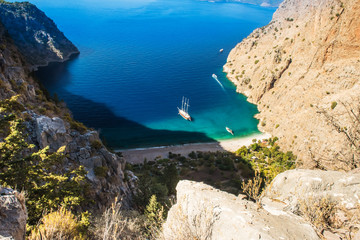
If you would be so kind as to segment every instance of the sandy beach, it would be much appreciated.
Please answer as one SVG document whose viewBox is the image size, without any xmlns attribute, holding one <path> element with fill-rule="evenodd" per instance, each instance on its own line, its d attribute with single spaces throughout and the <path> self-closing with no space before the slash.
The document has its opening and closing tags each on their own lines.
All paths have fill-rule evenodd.
<svg viewBox="0 0 360 240">
<path fill-rule="evenodd" d="M 270 138 L 272 136 L 267 133 L 263 133 L 259 134 L 256 134 L 241 138 L 225 140 L 216 142 L 206 143 L 199 143 L 189 144 L 170 146 L 157 147 L 147 148 L 131 149 L 123 150 L 114 150 L 117 152 L 122 152 L 124 158 L 127 162 L 135 164 L 143 162 L 145 158 L 148 160 L 152 160 L 158 157 L 164 158 L 168 157 L 168 153 L 170 152 L 186 156 L 193 151 L 209 151 L 213 152 L 220 151 L 229 151 L 233 152 L 237 150 L 243 146 L 249 146 L 252 142 L 253 139 L 261 140 Z"/>
</svg>

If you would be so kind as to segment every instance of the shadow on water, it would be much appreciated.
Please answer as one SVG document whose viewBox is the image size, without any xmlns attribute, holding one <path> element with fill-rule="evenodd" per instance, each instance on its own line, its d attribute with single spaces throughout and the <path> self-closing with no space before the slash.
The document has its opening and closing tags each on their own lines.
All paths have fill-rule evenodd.
<svg viewBox="0 0 360 240">
<path fill-rule="evenodd" d="M 37 78 L 45 87 L 51 86 L 53 89 L 56 88 L 60 88 L 70 83 L 71 79 L 69 70 L 68 70 L 71 65 L 75 63 L 78 59 L 80 54 L 74 54 L 70 56 L 69 60 L 68 60 L 64 62 L 52 62 L 47 65 L 48 66 L 39 67 L 37 71 L 33 72 L 33 76 Z"/>
<path fill-rule="evenodd" d="M 77 109 L 73 113 L 74 118 L 79 121 L 84 123 L 86 126 L 94 128 L 100 131 L 100 136 L 105 139 L 108 146 L 114 149 L 122 149 L 144 147 L 148 147 L 199 142 L 215 142 L 215 140 L 208 137 L 204 134 L 199 132 L 175 131 L 163 130 L 154 130 L 138 123 L 127 119 L 123 117 L 116 116 L 105 104 L 94 102 L 81 96 L 75 95 L 68 92 L 62 93 L 66 99 L 71 99 L 67 105 L 71 111 L 71 109 Z"/>
</svg>

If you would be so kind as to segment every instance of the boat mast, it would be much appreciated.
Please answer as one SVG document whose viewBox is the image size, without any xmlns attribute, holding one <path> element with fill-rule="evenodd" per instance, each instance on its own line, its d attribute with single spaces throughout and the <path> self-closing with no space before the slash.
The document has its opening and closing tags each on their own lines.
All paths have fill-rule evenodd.
<svg viewBox="0 0 360 240">
<path fill-rule="evenodd" d="M 181 110 L 185 109 L 184 108 L 184 95 L 182 98 L 182 105 Z"/>
<path fill-rule="evenodd" d="M 187 99 L 186 113 L 188 113 L 189 101 L 189 99 Z"/>
</svg>

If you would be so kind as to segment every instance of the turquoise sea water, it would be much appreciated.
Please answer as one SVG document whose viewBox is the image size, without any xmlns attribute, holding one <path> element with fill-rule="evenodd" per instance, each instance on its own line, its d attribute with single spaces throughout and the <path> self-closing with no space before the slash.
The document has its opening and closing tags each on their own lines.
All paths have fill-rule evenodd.
<svg viewBox="0 0 360 240">
<path fill-rule="evenodd" d="M 254 29 L 268 24 L 275 9 L 243 4 L 223 3 L 215 3 L 192 0 L 110 0 L 100 1 L 88 0 L 72 1 L 68 0 L 58 1 L 30 0 L 56 22 L 60 30 L 79 48 L 81 54 L 69 62 L 61 64 L 53 64 L 38 71 L 37 75 L 51 93 L 57 93 L 67 104 L 76 119 L 100 131 L 102 136 L 112 148 L 129 148 L 211 141 L 232 138 L 225 128 L 227 126 L 234 130 L 236 138 L 258 132 L 257 127 L 258 121 L 252 117 L 258 112 L 256 106 L 248 103 L 245 97 L 236 93 L 233 84 L 227 80 L 222 68 L 231 49 Z M 193 122 L 186 121 L 177 114 L 177 106 L 181 106 L 182 95 L 190 99 L 189 113 L 194 118 Z M 217 75 L 224 89 L 210 76 L 214 73 Z M 218 53 L 222 47 L 224 52 Z"/>
</svg>

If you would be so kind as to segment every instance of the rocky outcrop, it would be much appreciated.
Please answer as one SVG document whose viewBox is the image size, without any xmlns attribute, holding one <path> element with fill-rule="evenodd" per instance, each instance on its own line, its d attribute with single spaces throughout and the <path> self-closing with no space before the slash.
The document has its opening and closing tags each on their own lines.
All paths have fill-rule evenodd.
<svg viewBox="0 0 360 240">
<path fill-rule="evenodd" d="M 39 115 L 30 110 L 26 113 L 32 118 L 27 124 L 27 130 L 30 137 L 30 141 L 40 148 L 49 147 L 49 152 L 56 152 L 60 147 L 65 146 L 65 154 L 66 158 L 64 162 L 64 168 L 68 168 L 72 165 L 83 165 L 87 172 L 86 176 L 91 184 L 91 191 L 88 197 L 96 201 L 96 208 L 100 209 L 111 204 L 116 197 L 121 196 L 123 207 L 131 207 L 131 192 L 124 176 L 125 162 L 122 157 L 108 151 L 101 142 L 97 132 L 89 130 L 82 133 L 76 130 L 72 129 L 69 123 L 58 117 L 51 118 L 44 115 Z"/>
<path fill-rule="evenodd" d="M 27 212 L 25 204 L 25 196 L 18 192 L 11 189 L 2 187 L 0 185 L 0 239 L 9 239 L 20 240 L 25 239 L 26 228 Z"/>
<path fill-rule="evenodd" d="M 258 203 L 246 200 L 244 195 L 237 196 L 223 192 L 205 184 L 189 181 L 180 181 L 177 186 L 177 203 L 170 208 L 163 232 L 165 239 L 321 239 L 320 237 L 327 239 L 358 239 L 360 235 L 360 218 L 360 172 L 344 173 L 333 171 L 309 170 L 291 170 L 280 174 L 269 185 Z"/>
<path fill-rule="evenodd" d="M 177 203 L 170 209 L 163 231 L 165 239 L 320 239 L 317 235 L 313 228 L 300 217 L 290 212 L 286 212 L 278 209 L 267 208 L 261 208 L 255 203 L 244 199 L 244 195 L 235 196 L 215 189 L 205 184 L 189 181 L 180 181 L 177 186 Z"/>
<path fill-rule="evenodd" d="M 79 53 L 78 49 L 71 43 L 57 27 L 53 21 L 34 5 L 28 2 L 15 3 L 3 2 L 0 5 L 0 20 L 5 26 L 16 45 L 24 56 L 29 64 L 34 68 L 34 67 L 46 65 L 50 62 L 55 62 L 68 60 L 72 54 Z"/>
<path fill-rule="evenodd" d="M 56 149 L 55 150 L 59 148 L 66 143 L 65 137 L 66 129 L 64 122 L 61 118 L 56 117 L 52 118 L 50 118 L 46 116 L 41 116 L 37 118 L 36 119 L 36 132 L 37 140 L 41 149 L 42 148 L 48 146 L 52 149 Z"/>
<path fill-rule="evenodd" d="M 266 26 L 255 30 L 231 51 L 224 69 L 229 79 L 237 85 L 237 90 L 247 96 L 249 101 L 257 104 L 260 112 L 257 116 L 260 120 L 259 129 L 279 137 L 279 145 L 284 149 L 292 150 L 302 161 L 306 168 L 317 167 L 334 170 L 341 169 L 348 170 L 357 166 L 360 160 L 358 154 L 354 154 L 344 135 L 337 132 L 324 115 L 319 113 L 324 111 L 337 118 L 342 129 L 349 129 L 352 122 L 343 104 L 350 103 L 356 108 L 359 102 L 360 86 L 359 82 L 360 70 L 360 20 L 359 16 L 360 8 L 360 2 L 356 0 L 285 0 L 275 13 L 271 22 Z"/>
</svg>

